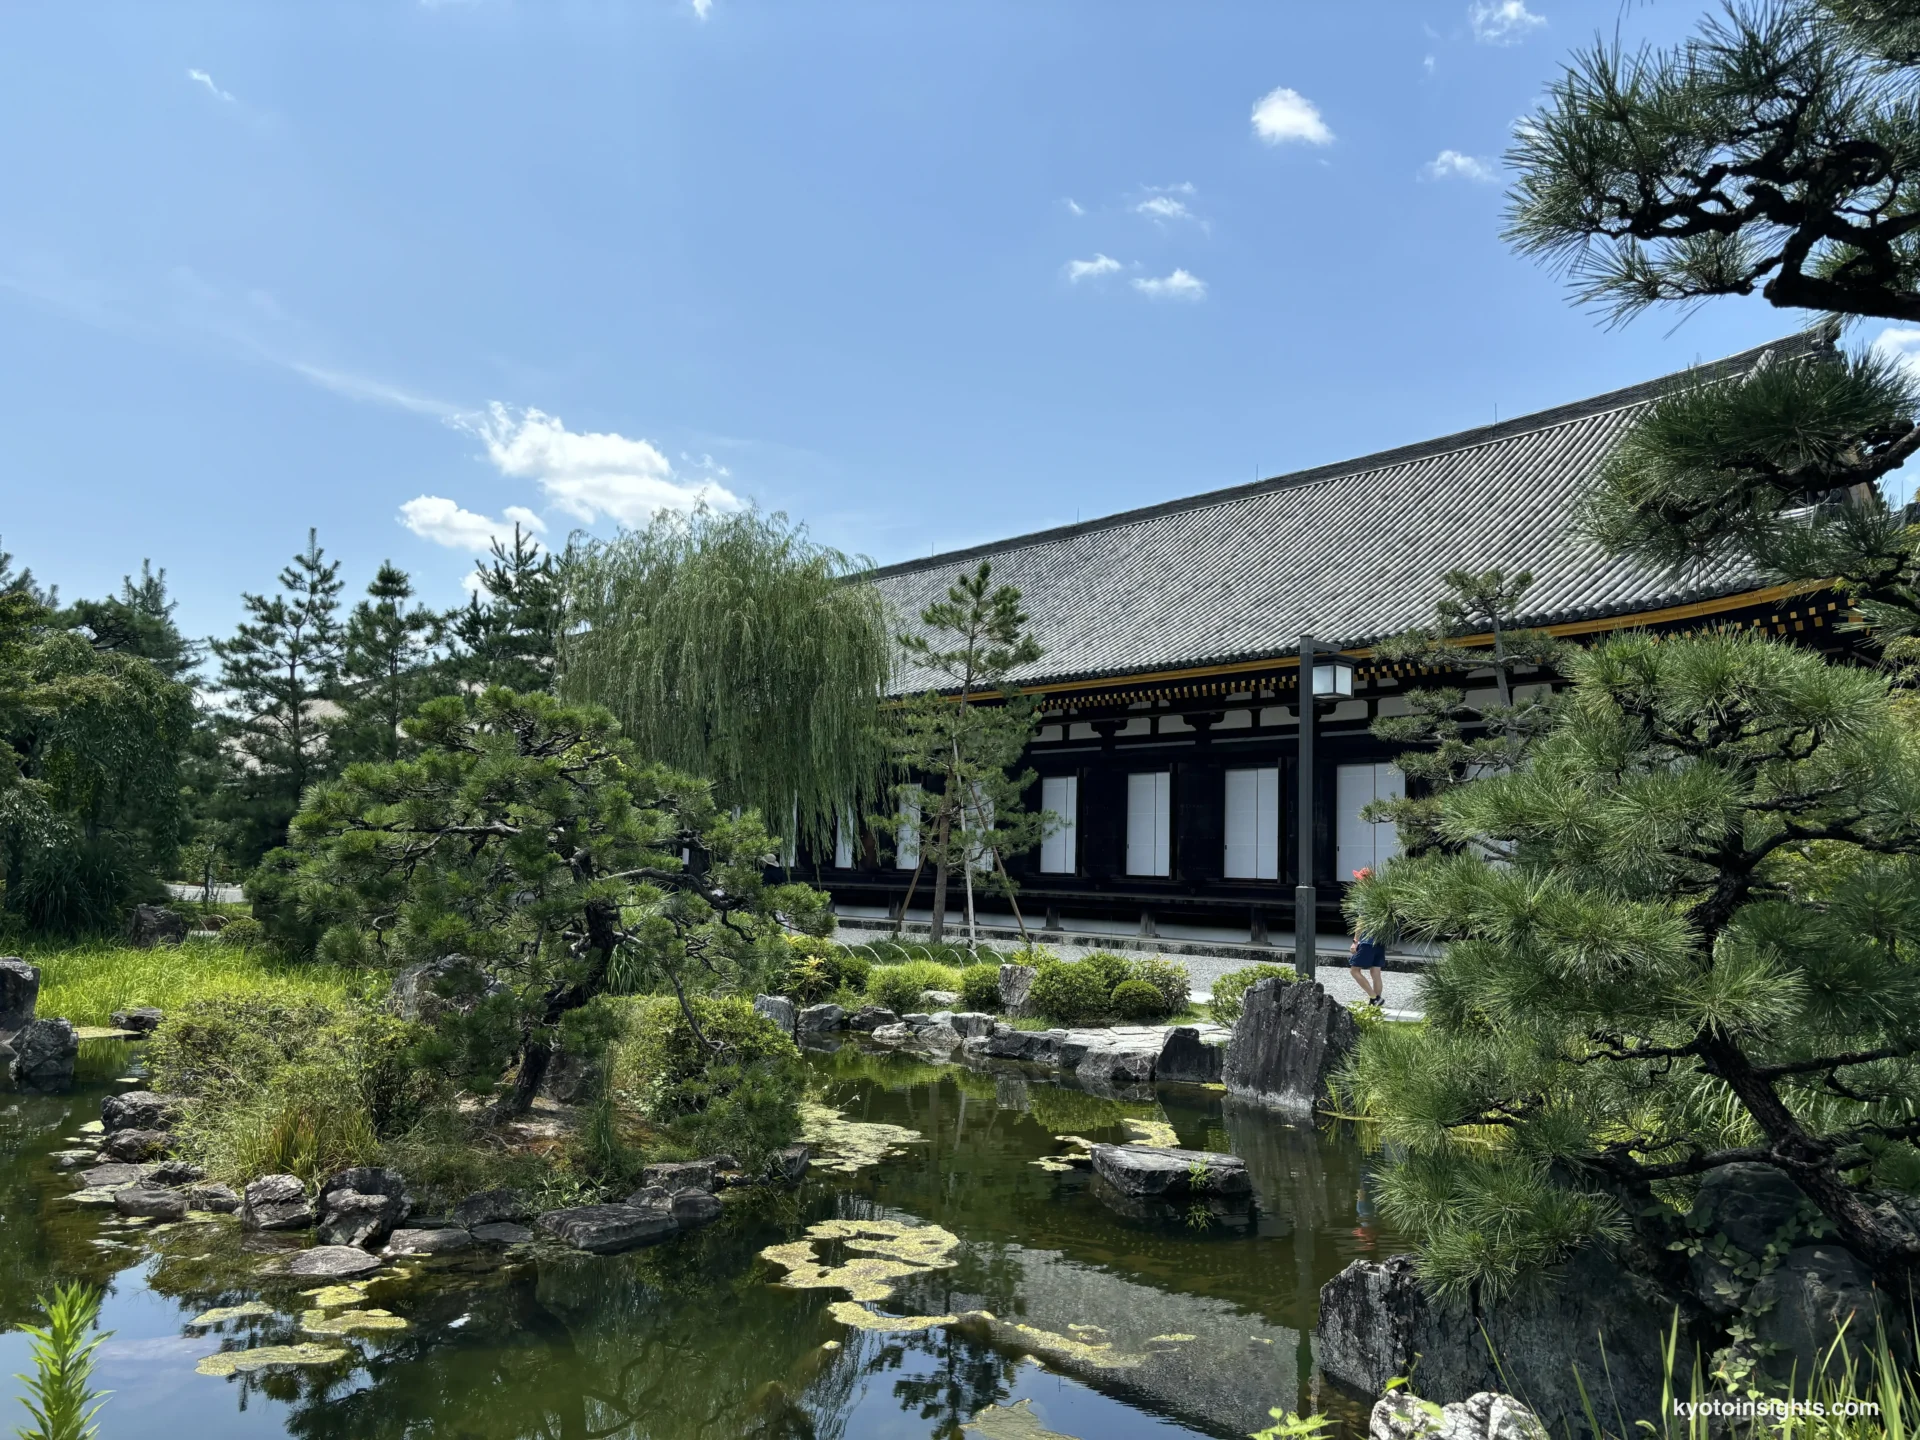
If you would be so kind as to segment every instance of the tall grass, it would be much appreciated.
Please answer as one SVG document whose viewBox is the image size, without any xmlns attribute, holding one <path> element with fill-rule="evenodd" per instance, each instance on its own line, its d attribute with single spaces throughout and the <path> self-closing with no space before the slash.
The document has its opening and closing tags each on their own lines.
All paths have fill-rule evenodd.
<svg viewBox="0 0 1920 1440">
<path fill-rule="evenodd" d="M 17 1376 L 27 1387 L 21 1401 L 32 1418 L 32 1428 L 16 1431 L 22 1440 L 89 1440 L 99 1432 L 94 1420 L 107 1396 L 90 1385 L 95 1353 L 108 1334 L 89 1335 L 97 1321 L 102 1293 L 78 1281 L 58 1286 L 51 1296 L 42 1296 L 39 1302 L 48 1315 L 47 1325 L 21 1327 L 31 1339 L 34 1374 Z"/>
<path fill-rule="evenodd" d="M 28 948 L 22 957 L 41 969 L 41 986 L 37 1012 L 44 1017 L 63 1017 L 82 1025 L 106 1025 L 113 1011 L 143 1006 L 173 1009 L 189 1000 L 216 993 L 257 995 L 262 998 L 339 1002 L 364 987 L 365 978 L 339 968 L 312 963 L 292 965 L 279 962 L 263 949 L 231 946 L 214 941 L 192 941 L 176 946 L 139 949 L 109 941 L 85 941 L 69 945 L 40 944 Z"/>
</svg>

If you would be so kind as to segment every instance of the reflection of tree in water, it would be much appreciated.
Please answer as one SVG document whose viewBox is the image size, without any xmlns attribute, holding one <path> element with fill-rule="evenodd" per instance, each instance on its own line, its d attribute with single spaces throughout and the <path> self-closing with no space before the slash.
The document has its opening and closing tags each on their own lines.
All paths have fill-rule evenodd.
<svg viewBox="0 0 1920 1440">
<path fill-rule="evenodd" d="M 956 1329 L 926 1331 L 886 1336 L 867 1366 L 872 1373 L 903 1368 L 908 1353 L 928 1355 L 934 1363 L 894 1381 L 893 1392 L 903 1410 L 916 1411 L 922 1420 L 933 1421 L 933 1440 L 959 1440 L 963 1423 L 1007 1393 L 1017 1362 L 998 1353 L 983 1340 Z"/>
<path fill-rule="evenodd" d="M 79 1096 L 0 1094 L 0 1332 L 41 1320 L 35 1298 L 62 1281 L 80 1280 L 97 1287 L 106 1285 L 132 1252 L 107 1251 L 91 1243 L 100 1235 L 100 1213 L 67 1203 L 63 1197 L 73 1189 L 69 1176 L 52 1171 L 45 1155 L 64 1146 L 61 1136 L 97 1112 L 98 1096 L 89 1092 Z"/>
</svg>

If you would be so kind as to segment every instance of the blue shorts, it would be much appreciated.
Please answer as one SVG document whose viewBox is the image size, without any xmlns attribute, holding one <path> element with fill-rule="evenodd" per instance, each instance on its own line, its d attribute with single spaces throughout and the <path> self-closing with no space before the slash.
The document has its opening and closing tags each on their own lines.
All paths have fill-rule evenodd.
<svg viewBox="0 0 1920 1440">
<path fill-rule="evenodd" d="M 1363 969 L 1383 968 L 1385 955 L 1384 944 L 1374 939 L 1362 939 L 1351 955 L 1349 964 L 1353 967 Z"/>
</svg>

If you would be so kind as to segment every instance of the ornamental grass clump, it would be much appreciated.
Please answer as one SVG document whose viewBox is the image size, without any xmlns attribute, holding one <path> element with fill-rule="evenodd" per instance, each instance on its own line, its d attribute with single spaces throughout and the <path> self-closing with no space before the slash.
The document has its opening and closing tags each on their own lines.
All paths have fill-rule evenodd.
<svg viewBox="0 0 1920 1440">
<path fill-rule="evenodd" d="M 910 961 L 905 963 L 875 966 L 870 973 L 866 991 L 869 1002 L 901 1014 L 916 1012 L 922 1010 L 922 994 L 928 990 L 959 991 L 962 973 L 952 968 L 927 961 Z"/>
<path fill-rule="evenodd" d="M 998 965 L 982 963 L 966 967 L 960 973 L 960 991 L 964 1008 L 969 1011 L 995 1013 L 1000 1009 L 1000 969 Z"/>
</svg>

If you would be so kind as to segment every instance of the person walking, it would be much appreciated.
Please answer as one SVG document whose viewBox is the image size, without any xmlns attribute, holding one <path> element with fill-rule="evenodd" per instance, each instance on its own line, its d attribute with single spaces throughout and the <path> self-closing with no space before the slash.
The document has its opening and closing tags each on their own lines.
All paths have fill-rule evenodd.
<svg viewBox="0 0 1920 1440">
<path fill-rule="evenodd" d="M 1385 955 L 1385 944 L 1380 940 L 1363 934 L 1360 922 L 1356 919 L 1350 951 L 1350 973 L 1355 983 L 1368 997 L 1368 1005 L 1383 1008 L 1383 970 Z M 1372 871 L 1368 866 L 1354 872 L 1353 880 L 1357 884 L 1370 878 Z"/>
</svg>

